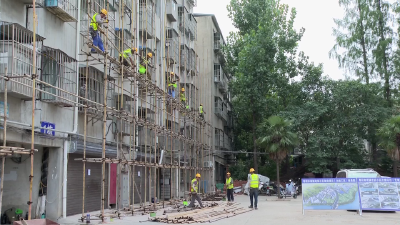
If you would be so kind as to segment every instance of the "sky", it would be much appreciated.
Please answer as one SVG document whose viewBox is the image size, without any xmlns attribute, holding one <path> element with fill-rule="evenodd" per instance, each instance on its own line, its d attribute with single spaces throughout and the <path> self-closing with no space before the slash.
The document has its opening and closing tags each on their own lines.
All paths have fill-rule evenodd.
<svg viewBox="0 0 400 225">
<path fill-rule="evenodd" d="M 338 67 L 337 60 L 329 58 L 329 52 L 335 44 L 335 39 L 332 35 L 332 30 L 335 26 L 333 18 L 343 18 L 343 10 L 339 7 L 338 0 L 281 0 L 281 3 L 287 4 L 291 7 L 296 8 L 297 14 L 294 26 L 296 30 L 298 30 L 303 27 L 305 28 L 305 33 L 299 45 L 299 51 L 304 51 L 316 65 L 317 64 L 322 63 L 324 68 L 324 74 L 335 80 L 345 79 L 344 71 Z M 225 39 L 229 34 L 229 32 L 236 30 L 228 16 L 227 6 L 231 0 L 198 0 L 197 5 L 194 9 L 194 13 L 199 13 L 214 14 L 216 17 Z"/>
</svg>

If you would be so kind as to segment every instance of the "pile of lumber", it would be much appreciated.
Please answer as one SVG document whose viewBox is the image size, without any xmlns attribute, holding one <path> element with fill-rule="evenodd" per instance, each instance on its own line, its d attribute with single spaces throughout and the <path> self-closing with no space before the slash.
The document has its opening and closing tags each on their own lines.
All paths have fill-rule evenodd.
<svg viewBox="0 0 400 225">
<path fill-rule="evenodd" d="M 188 224 L 192 223 L 213 222 L 247 212 L 251 211 L 252 209 L 245 208 L 241 207 L 239 203 L 228 203 L 224 202 L 210 208 L 196 209 L 191 211 L 174 213 L 169 214 L 153 218 L 150 218 L 150 220 L 155 222 L 172 223 L 188 223 Z"/>
</svg>

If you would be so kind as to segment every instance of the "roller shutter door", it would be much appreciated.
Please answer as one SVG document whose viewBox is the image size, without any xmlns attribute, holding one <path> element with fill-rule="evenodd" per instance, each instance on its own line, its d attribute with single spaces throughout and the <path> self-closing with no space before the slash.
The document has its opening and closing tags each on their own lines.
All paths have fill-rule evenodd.
<svg viewBox="0 0 400 225">
<path fill-rule="evenodd" d="M 83 165 L 82 161 L 75 161 L 74 158 L 82 158 L 82 155 L 78 154 L 69 154 L 68 164 L 67 187 L 67 216 L 74 215 L 82 213 L 82 197 L 83 169 Z M 102 163 L 86 163 L 86 179 L 85 208 L 85 214 L 88 210 L 90 212 L 100 210 L 101 208 L 101 200 L 102 192 L 101 194 L 102 176 Z M 109 166 L 106 163 L 105 190 L 105 209 L 109 208 L 108 207 L 108 176 L 108 170 Z M 90 175 L 88 175 L 88 170 L 90 170 Z"/>
</svg>

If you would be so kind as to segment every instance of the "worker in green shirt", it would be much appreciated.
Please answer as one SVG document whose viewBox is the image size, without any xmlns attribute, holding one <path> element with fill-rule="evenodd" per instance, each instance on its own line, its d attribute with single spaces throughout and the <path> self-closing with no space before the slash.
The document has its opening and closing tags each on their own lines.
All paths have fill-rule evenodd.
<svg viewBox="0 0 400 225">
<path fill-rule="evenodd" d="M 129 58 L 131 65 L 134 65 L 134 63 L 131 57 L 136 51 L 137 53 L 137 49 L 135 48 L 128 48 L 130 49 L 126 49 L 123 53 L 119 55 L 120 62 L 122 62 L 124 66 L 129 66 L 129 64 L 127 60 Z"/>
<path fill-rule="evenodd" d="M 186 105 L 185 88 L 182 88 L 181 91 L 180 96 L 180 100 L 183 105 L 187 108 Z"/>
</svg>

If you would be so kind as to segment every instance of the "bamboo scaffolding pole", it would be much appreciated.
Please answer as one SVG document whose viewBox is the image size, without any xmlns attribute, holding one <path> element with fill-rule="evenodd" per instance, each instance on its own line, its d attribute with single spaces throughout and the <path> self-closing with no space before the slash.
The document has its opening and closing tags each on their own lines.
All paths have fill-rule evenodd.
<svg viewBox="0 0 400 225">
<path fill-rule="evenodd" d="M 87 107 L 84 107 L 84 136 L 83 157 L 83 161 L 82 159 L 83 167 L 83 174 L 82 195 L 82 209 L 81 222 L 83 222 L 85 217 L 85 204 L 86 184 L 86 157 L 87 137 L 87 111 Z M 90 62 L 86 61 L 85 76 L 85 99 L 88 99 L 88 93 L 89 67 L 89 63 Z M 90 1 L 88 1 L 87 4 L 87 11 L 89 15 L 90 4 Z M 88 21 L 88 27 L 90 27 L 90 23 L 89 21 L 91 21 L 89 18 Z M 88 54 L 86 57 L 87 61 L 89 59 Z M 78 73 L 79 75 L 79 71 L 77 71 Z M 84 104 L 87 105 L 87 103 Z"/>
<path fill-rule="evenodd" d="M 6 148 L 7 144 L 7 106 L 8 102 L 7 95 L 7 86 L 8 80 L 4 80 L 4 107 L 3 111 L 4 115 L 3 130 L 3 148 Z M 2 157 L 2 162 L 0 190 L 0 211 L 1 213 L 2 205 L 3 194 L 4 180 L 5 160 L 5 156 Z M 5 76 L 7 76 L 7 73 L 8 69 L 6 66 L 5 71 Z"/>
<path fill-rule="evenodd" d="M 106 141 L 107 119 L 107 88 L 108 84 L 107 69 L 107 58 L 108 54 L 105 54 L 104 59 L 104 78 L 103 85 L 104 83 L 103 94 L 104 92 L 103 101 L 103 131 L 102 152 L 102 157 L 104 160 L 105 156 Z M 101 213 L 100 217 L 102 220 L 102 222 L 104 222 L 104 218 L 105 198 L 105 161 L 103 161 L 102 164 L 102 185 L 101 190 L 102 194 L 101 201 Z M 109 42 L 107 38 L 108 36 L 108 29 L 106 29 L 106 39 L 104 47 L 104 51 L 107 52 L 108 42 Z M 104 5 L 106 5 L 107 9 L 108 12 L 109 10 L 109 5 L 108 1 L 104 0 Z"/>
<path fill-rule="evenodd" d="M 31 164 L 29 180 L 30 184 L 29 195 L 28 207 L 29 205 L 28 214 L 28 220 L 31 220 L 32 216 L 32 199 L 33 177 L 34 155 L 34 134 L 35 126 L 34 128 L 35 116 L 35 111 L 36 89 L 36 76 L 37 78 L 36 69 L 36 25 L 37 21 L 36 8 L 36 0 L 33 0 L 33 43 L 32 70 L 32 117 L 31 138 L 31 154 L 30 152 L 31 160 Z"/>
</svg>

